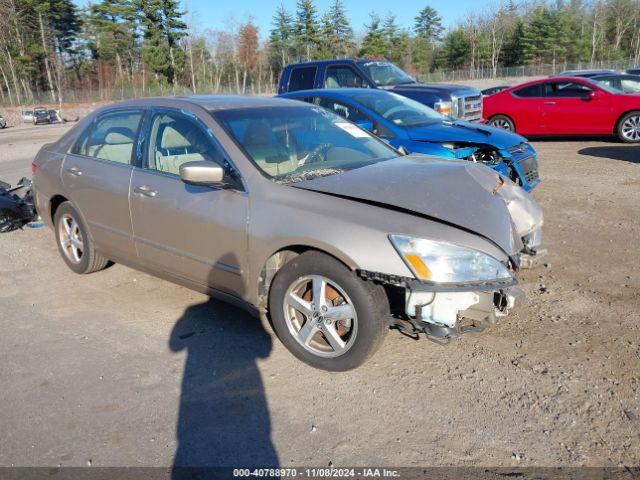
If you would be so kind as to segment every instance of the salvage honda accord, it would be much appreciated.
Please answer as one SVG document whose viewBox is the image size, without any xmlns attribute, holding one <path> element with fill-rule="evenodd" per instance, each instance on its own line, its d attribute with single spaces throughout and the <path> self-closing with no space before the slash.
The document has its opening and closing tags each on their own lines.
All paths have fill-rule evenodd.
<svg viewBox="0 0 640 480">
<path fill-rule="evenodd" d="M 482 164 L 424 156 L 405 156 L 361 128 L 321 108 L 290 100 L 249 97 L 189 97 L 135 100 L 100 108 L 57 141 L 42 148 L 33 163 L 36 209 L 54 230 L 61 257 L 75 273 L 90 273 L 106 267 L 109 261 L 119 262 L 268 315 L 279 338 L 294 355 L 316 368 L 342 371 L 363 363 L 380 345 L 391 325 L 413 335 L 422 332 L 435 341 L 445 342 L 465 332 L 481 330 L 512 308 L 520 293 L 514 274 L 524 247 L 514 220 L 513 199 L 521 210 L 539 208 L 527 193 Z M 531 224 L 532 234 L 541 226 Z"/>
</svg>

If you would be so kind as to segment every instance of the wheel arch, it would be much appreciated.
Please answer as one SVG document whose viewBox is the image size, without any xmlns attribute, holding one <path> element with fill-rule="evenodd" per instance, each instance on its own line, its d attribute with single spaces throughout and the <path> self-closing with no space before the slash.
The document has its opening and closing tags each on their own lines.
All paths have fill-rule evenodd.
<svg viewBox="0 0 640 480">
<path fill-rule="evenodd" d="M 258 277 L 257 288 L 257 306 L 260 311 L 265 311 L 268 306 L 270 288 L 273 280 L 280 269 L 291 260 L 304 253 L 311 251 L 319 252 L 333 258 L 350 270 L 354 271 L 356 267 L 355 263 L 345 255 L 337 255 L 321 247 L 302 244 L 292 244 L 281 248 L 271 254 L 264 262 Z"/>
<path fill-rule="evenodd" d="M 55 214 L 60 205 L 65 202 L 69 201 L 67 198 L 62 195 L 58 194 L 55 194 L 50 200 L 50 217 L 52 225 L 55 217 Z"/>
<path fill-rule="evenodd" d="M 640 108 L 632 108 L 626 111 L 625 111 L 618 116 L 614 124 L 613 129 L 613 134 L 616 135 L 618 134 L 618 128 L 621 121 L 625 116 L 631 113 L 636 112 L 640 113 Z"/>
</svg>

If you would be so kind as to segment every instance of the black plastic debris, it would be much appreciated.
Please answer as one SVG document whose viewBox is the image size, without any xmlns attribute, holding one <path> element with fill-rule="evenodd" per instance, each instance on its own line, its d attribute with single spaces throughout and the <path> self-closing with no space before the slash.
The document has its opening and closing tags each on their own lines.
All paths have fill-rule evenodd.
<svg viewBox="0 0 640 480">
<path fill-rule="evenodd" d="M 13 187 L 7 183 L 0 181 L 0 234 L 21 228 L 27 224 L 37 219 L 38 216 L 35 207 L 32 190 L 32 184 L 30 180 L 24 177 Z"/>
</svg>

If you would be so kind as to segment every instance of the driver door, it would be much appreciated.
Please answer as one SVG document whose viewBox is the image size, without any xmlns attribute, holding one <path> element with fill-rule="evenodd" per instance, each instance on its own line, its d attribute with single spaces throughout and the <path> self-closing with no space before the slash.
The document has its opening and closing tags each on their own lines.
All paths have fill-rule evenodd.
<svg viewBox="0 0 640 480">
<path fill-rule="evenodd" d="M 204 123 L 197 118 L 172 109 L 154 110 L 146 129 L 146 144 L 142 167 L 133 169 L 130 190 L 130 204 L 135 244 L 141 261 L 153 268 L 204 286 L 215 288 L 240 297 L 244 296 L 242 273 L 246 270 L 247 252 L 247 227 L 248 197 L 243 191 L 185 184 L 179 177 L 179 168 L 182 163 L 194 161 L 211 161 L 224 164 L 225 155 Z"/>
<path fill-rule="evenodd" d="M 550 133 L 559 134 L 594 134 L 607 133 L 611 130 L 610 125 L 610 106 L 608 96 L 600 91 L 576 81 L 547 82 L 544 105 L 544 122 Z"/>
</svg>

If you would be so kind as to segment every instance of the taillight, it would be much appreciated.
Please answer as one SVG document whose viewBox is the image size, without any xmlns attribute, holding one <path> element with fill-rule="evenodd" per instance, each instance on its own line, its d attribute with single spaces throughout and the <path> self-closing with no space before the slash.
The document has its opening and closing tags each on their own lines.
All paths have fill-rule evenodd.
<svg viewBox="0 0 640 480">
<path fill-rule="evenodd" d="M 31 168 L 32 174 L 35 174 L 37 170 L 37 165 L 33 162 L 32 161 Z"/>
</svg>

